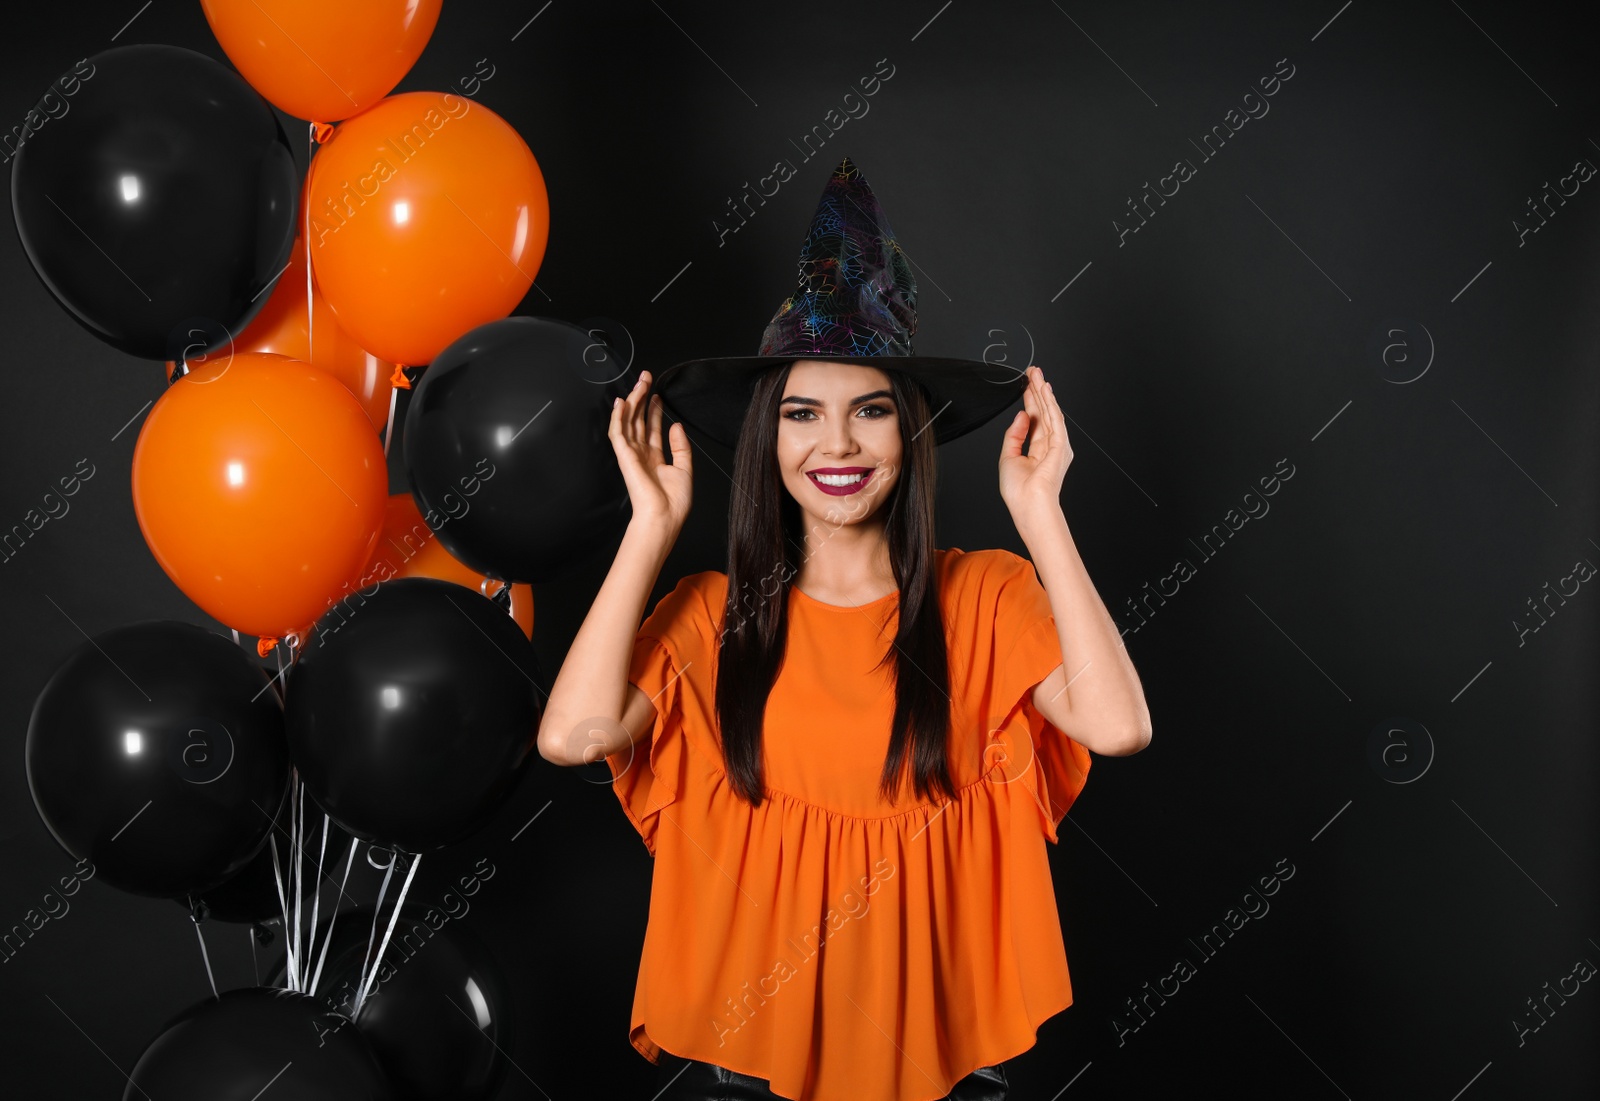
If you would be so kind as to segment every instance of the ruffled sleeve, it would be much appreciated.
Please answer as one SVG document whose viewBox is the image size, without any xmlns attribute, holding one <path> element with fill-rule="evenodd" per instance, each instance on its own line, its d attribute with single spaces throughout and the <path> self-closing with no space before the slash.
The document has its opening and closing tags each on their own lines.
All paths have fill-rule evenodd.
<svg viewBox="0 0 1600 1101">
<path fill-rule="evenodd" d="M 1032 702 L 1033 689 L 1063 662 L 1054 614 L 1031 560 L 1003 550 L 995 566 L 1002 576 L 995 595 L 993 654 L 998 655 L 991 673 L 991 701 L 998 714 L 991 728 L 1012 735 L 1019 760 L 1009 764 L 1005 774 L 1028 785 L 1038 805 L 1045 835 L 1052 844 L 1058 841 L 1057 828 L 1085 784 L 1091 764 L 1090 752 L 1047 721 Z"/>
<path fill-rule="evenodd" d="M 672 592 L 663 597 L 636 635 L 627 680 L 650 697 L 657 715 L 651 739 L 624 748 L 606 758 L 614 779 L 613 790 L 652 857 L 656 855 L 656 844 L 662 816 L 672 821 L 668 809 L 678 796 L 687 762 L 685 758 L 684 715 L 685 674 L 703 655 L 706 634 L 705 603 L 697 589 L 697 575 L 682 579 Z"/>
</svg>

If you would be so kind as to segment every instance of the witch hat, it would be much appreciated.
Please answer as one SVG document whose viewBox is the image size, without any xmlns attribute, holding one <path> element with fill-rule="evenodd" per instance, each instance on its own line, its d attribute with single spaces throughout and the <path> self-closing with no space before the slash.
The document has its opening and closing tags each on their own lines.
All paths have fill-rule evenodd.
<svg viewBox="0 0 1600 1101">
<path fill-rule="evenodd" d="M 851 160 L 845 156 L 827 182 L 799 257 L 797 290 L 780 305 L 765 330 L 756 356 L 700 358 L 677 363 L 661 373 L 654 388 L 673 417 L 731 449 L 735 448 L 756 377 L 762 370 L 801 359 L 833 359 L 905 372 L 928 392 L 935 442 L 941 445 L 972 431 L 1021 398 L 1028 376 L 1017 368 L 961 358 L 920 357 L 912 352 L 912 337 L 917 327 L 915 277 L 869 184 Z"/>
</svg>

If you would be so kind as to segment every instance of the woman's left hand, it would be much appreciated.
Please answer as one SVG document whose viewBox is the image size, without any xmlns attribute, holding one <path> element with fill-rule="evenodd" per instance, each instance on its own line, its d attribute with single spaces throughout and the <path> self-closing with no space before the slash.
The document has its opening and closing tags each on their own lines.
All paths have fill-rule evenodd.
<svg viewBox="0 0 1600 1101">
<path fill-rule="evenodd" d="M 1067 436 L 1064 416 L 1040 368 L 1031 365 L 1027 370 L 1029 382 L 1024 394 L 1024 409 L 1017 414 L 1004 436 L 999 463 L 999 486 L 1001 495 L 1019 531 L 1061 515 L 1060 495 L 1065 473 L 1073 455 Z M 1023 455 L 1024 440 L 1028 442 L 1029 454 Z"/>
</svg>

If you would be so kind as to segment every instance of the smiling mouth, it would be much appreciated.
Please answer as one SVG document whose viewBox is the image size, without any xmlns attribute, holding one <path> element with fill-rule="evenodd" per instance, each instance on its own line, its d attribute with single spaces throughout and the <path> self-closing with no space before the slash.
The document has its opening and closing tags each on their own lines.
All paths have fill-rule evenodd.
<svg viewBox="0 0 1600 1101">
<path fill-rule="evenodd" d="M 866 485 L 873 472 L 868 470 L 860 472 L 843 474 L 820 474 L 808 472 L 807 475 L 820 490 L 831 495 L 848 495 L 857 492 Z"/>
</svg>

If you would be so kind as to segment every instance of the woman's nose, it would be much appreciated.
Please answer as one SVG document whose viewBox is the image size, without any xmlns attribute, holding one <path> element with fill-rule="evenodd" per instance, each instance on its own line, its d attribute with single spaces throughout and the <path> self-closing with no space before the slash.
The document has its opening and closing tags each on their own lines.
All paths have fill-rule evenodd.
<svg viewBox="0 0 1600 1101">
<path fill-rule="evenodd" d="M 848 418 L 834 420 L 827 433 L 828 453 L 838 455 L 854 453 L 853 432 Z"/>
</svg>

